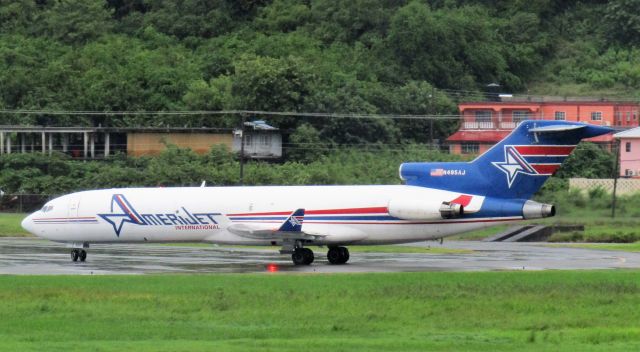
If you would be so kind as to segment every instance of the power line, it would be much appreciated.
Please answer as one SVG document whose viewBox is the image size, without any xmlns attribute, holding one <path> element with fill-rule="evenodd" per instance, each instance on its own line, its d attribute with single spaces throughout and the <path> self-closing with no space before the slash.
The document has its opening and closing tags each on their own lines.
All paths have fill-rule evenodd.
<svg viewBox="0 0 640 352">
<path fill-rule="evenodd" d="M 298 112 L 249 110 L 208 110 L 186 111 L 90 111 L 68 110 L 14 110 L 2 109 L 0 114 L 8 115 L 12 114 L 17 115 L 40 115 L 105 116 L 194 116 L 217 115 L 231 115 L 242 114 L 272 116 L 316 117 L 323 118 L 345 118 L 368 119 L 407 119 L 428 120 L 432 119 L 439 120 L 448 120 L 459 119 L 460 115 L 430 115 L 392 114 L 369 114 L 347 113 Z"/>
</svg>

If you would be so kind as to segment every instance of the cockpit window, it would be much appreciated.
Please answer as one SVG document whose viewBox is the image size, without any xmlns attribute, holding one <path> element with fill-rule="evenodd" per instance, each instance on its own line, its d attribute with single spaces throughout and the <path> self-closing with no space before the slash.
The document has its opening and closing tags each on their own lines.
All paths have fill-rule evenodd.
<svg viewBox="0 0 640 352">
<path fill-rule="evenodd" d="M 41 212 L 45 213 L 50 211 L 53 210 L 53 205 L 45 205 L 41 210 Z"/>
</svg>

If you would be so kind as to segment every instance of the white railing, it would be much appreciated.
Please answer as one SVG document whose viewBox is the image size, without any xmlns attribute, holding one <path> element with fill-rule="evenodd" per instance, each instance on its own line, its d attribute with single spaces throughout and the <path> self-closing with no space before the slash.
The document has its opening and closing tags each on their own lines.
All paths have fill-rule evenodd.
<svg viewBox="0 0 640 352">
<path fill-rule="evenodd" d="M 500 128 L 503 129 L 513 129 L 520 123 L 512 122 L 500 122 Z"/>
<path fill-rule="evenodd" d="M 495 128 L 494 123 L 492 122 L 479 122 L 465 121 L 463 124 L 464 129 L 491 129 Z"/>
</svg>

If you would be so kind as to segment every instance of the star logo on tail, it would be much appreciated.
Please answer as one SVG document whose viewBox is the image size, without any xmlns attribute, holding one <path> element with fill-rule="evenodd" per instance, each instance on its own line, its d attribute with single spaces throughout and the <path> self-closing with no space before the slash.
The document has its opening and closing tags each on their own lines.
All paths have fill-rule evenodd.
<svg viewBox="0 0 640 352">
<path fill-rule="evenodd" d="M 510 189 L 518 174 L 531 175 L 539 175 L 536 171 L 517 151 L 514 146 L 505 146 L 505 161 L 501 162 L 493 162 L 491 163 L 507 175 L 508 187 Z"/>
<path fill-rule="evenodd" d="M 113 194 L 111 202 L 111 213 L 107 214 L 96 214 L 112 225 L 117 237 L 119 236 L 125 223 L 130 223 L 140 225 L 147 225 L 139 214 L 138 214 L 125 197 L 123 194 Z"/>
<path fill-rule="evenodd" d="M 290 222 L 291 226 L 298 226 L 302 224 L 300 220 L 295 216 L 291 216 L 290 220 L 289 218 L 289 224 Z"/>
</svg>

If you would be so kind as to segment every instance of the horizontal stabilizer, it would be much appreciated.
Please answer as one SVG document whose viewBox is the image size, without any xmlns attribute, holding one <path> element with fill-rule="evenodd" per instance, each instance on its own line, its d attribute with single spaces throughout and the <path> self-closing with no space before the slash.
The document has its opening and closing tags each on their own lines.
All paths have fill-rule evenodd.
<svg viewBox="0 0 640 352">
<path fill-rule="evenodd" d="M 561 132 L 570 131 L 579 129 L 587 127 L 583 125 L 549 125 L 551 126 L 537 127 L 536 127 L 529 129 L 529 132 L 540 133 Z"/>
</svg>

